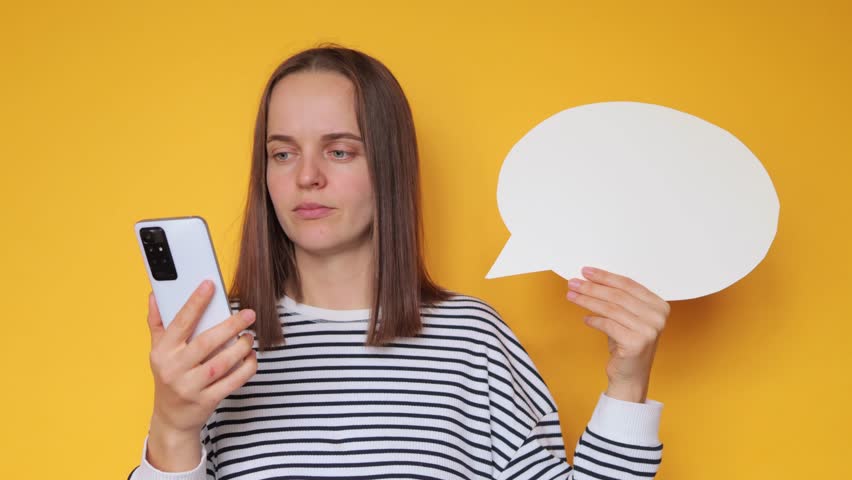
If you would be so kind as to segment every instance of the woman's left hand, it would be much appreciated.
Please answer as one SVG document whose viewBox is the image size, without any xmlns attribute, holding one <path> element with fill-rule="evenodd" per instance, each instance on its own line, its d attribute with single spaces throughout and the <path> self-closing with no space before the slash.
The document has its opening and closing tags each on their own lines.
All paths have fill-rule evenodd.
<svg viewBox="0 0 852 480">
<path fill-rule="evenodd" d="M 567 299 L 597 314 L 584 317 L 584 323 L 607 334 L 611 358 L 606 369 L 609 385 L 605 395 L 621 400 L 642 403 L 646 401 L 652 365 L 658 341 L 670 312 L 669 304 L 651 291 L 629 278 L 586 266 L 582 271 L 587 280 L 571 279 Z"/>
</svg>

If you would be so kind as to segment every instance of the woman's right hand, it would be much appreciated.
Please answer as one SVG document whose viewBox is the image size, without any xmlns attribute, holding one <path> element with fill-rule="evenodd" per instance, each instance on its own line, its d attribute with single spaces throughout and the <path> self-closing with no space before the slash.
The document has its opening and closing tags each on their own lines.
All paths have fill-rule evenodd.
<svg viewBox="0 0 852 480">
<path fill-rule="evenodd" d="M 151 336 L 150 364 L 155 384 L 154 406 L 149 434 L 148 459 L 152 465 L 164 471 L 185 471 L 196 467 L 200 454 L 200 433 L 203 426 L 223 399 L 248 381 L 257 372 L 257 360 L 253 347 L 253 336 L 246 334 L 208 359 L 211 354 L 255 321 L 255 311 L 245 309 L 187 342 L 213 295 L 212 283 L 206 280 L 193 293 L 165 330 L 152 292 L 149 296 L 148 324 Z"/>
</svg>

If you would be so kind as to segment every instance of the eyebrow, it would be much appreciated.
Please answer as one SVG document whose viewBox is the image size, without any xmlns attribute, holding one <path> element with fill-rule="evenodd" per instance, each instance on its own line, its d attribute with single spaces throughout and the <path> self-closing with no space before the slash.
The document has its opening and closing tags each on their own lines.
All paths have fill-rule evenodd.
<svg viewBox="0 0 852 480">
<path fill-rule="evenodd" d="M 355 140 L 360 142 L 364 142 L 362 138 L 354 134 L 347 132 L 336 132 L 322 135 L 320 140 L 324 141 L 335 140 L 343 138 Z M 274 134 L 267 137 L 267 143 L 274 141 L 295 142 L 294 137 L 288 135 Z"/>
</svg>

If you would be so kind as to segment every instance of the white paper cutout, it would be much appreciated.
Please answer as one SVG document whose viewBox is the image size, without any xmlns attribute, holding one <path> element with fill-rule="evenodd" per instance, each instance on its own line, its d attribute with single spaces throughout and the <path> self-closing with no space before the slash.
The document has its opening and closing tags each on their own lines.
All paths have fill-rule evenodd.
<svg viewBox="0 0 852 480">
<path fill-rule="evenodd" d="M 509 152 L 500 171 L 497 192 L 498 209 L 511 235 L 486 279 L 550 269 L 564 278 L 582 278 L 582 266 L 598 267 L 633 279 L 668 301 L 696 298 L 720 291 L 747 275 L 763 260 L 776 234 L 780 204 L 770 177 L 756 156 L 731 133 L 695 116 L 663 106 L 636 102 L 602 102 L 575 107 L 555 114 L 529 131 Z"/>
</svg>

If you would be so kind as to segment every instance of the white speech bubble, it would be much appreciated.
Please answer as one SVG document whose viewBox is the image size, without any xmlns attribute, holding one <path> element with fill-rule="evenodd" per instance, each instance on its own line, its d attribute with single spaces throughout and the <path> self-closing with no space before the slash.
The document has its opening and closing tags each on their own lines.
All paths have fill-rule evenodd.
<svg viewBox="0 0 852 480">
<path fill-rule="evenodd" d="M 492 278 L 551 269 L 564 278 L 581 277 L 582 266 L 593 266 L 632 278 L 668 301 L 695 298 L 720 291 L 747 275 L 763 260 L 776 234 L 780 204 L 770 177 L 757 157 L 731 133 L 695 116 L 663 106 L 636 102 L 602 102 L 575 107 L 555 114 L 530 130 L 509 152 L 500 171 L 497 192 L 498 208 L 511 236 L 486 277 Z"/>
</svg>

